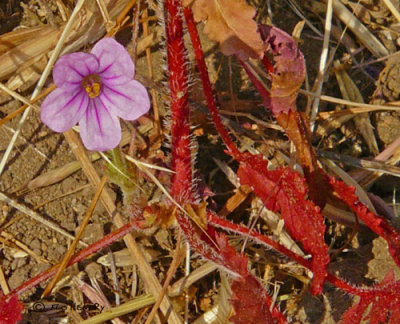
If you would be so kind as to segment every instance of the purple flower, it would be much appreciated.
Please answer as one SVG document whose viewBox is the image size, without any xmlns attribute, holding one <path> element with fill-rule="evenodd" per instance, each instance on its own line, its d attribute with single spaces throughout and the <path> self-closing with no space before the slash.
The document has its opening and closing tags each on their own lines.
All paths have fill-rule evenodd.
<svg viewBox="0 0 400 324">
<path fill-rule="evenodd" d="M 149 97 L 145 87 L 133 78 L 135 73 L 135 66 L 125 48 L 112 38 L 104 38 L 95 45 L 90 53 L 78 52 L 62 56 L 55 65 L 53 71 L 53 79 L 58 88 L 48 95 L 41 106 L 41 119 L 48 127 L 57 132 L 63 132 L 71 128 L 79 122 L 81 138 L 85 147 L 90 150 L 103 151 L 111 149 L 117 146 L 121 139 L 121 127 L 118 117 L 128 120 L 134 120 L 149 111 L 150 105 Z"/>
</svg>

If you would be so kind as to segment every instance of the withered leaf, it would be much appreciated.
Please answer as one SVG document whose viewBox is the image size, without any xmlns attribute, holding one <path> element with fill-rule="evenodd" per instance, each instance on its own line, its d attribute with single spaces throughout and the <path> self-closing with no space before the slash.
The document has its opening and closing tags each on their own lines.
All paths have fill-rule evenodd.
<svg viewBox="0 0 400 324">
<path fill-rule="evenodd" d="M 195 20 L 198 22 L 205 21 L 204 33 L 212 40 L 217 41 L 220 45 L 221 50 L 223 54 L 228 55 L 236 54 L 240 59 L 245 60 L 249 58 L 262 58 L 267 47 L 262 40 L 260 35 L 257 30 L 257 25 L 253 18 L 255 14 L 255 9 L 247 4 L 245 0 L 187 0 L 182 3 L 186 6 L 191 4 Z"/>
<path fill-rule="evenodd" d="M 272 80 L 270 94 L 270 104 L 272 112 L 276 115 L 282 112 L 287 112 L 290 110 L 296 110 L 296 98 L 299 90 L 304 80 L 305 74 L 305 68 L 304 57 L 298 48 L 296 43 L 292 37 L 278 28 L 264 25 L 260 25 L 260 31 L 262 38 L 269 46 L 269 52 L 273 54 L 274 68 L 271 74 Z"/>
</svg>

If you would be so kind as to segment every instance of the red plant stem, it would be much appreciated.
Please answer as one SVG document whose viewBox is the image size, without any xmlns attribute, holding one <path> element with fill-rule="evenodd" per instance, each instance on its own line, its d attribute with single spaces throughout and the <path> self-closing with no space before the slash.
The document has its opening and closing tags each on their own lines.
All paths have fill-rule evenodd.
<svg viewBox="0 0 400 324">
<path fill-rule="evenodd" d="M 172 169 L 176 172 L 172 180 L 171 195 L 177 202 L 184 206 L 189 203 L 194 202 L 194 195 L 192 181 L 192 166 L 190 146 L 190 127 L 188 97 L 188 85 L 186 52 L 183 39 L 183 25 L 180 0 L 166 0 L 165 4 L 166 18 L 165 16 L 169 79 L 169 83 L 171 100 L 171 129 Z M 204 257 L 222 265 L 223 261 L 219 254 L 215 251 L 214 246 L 210 246 L 200 238 L 199 229 L 186 214 L 178 211 L 176 217 L 181 228 L 193 249 Z"/>
<path fill-rule="evenodd" d="M 96 242 L 75 254 L 70 260 L 67 266 L 70 266 L 86 258 L 92 254 L 106 247 L 124 236 L 130 232 L 134 229 L 133 223 L 127 223 L 122 227 L 107 235 L 100 240 Z M 44 271 L 33 278 L 32 278 L 13 290 L 8 294 L 2 297 L 7 298 L 16 294 L 20 295 L 28 290 L 33 288 L 44 281 L 55 275 L 60 263 L 59 263 Z"/>
<path fill-rule="evenodd" d="M 195 55 L 196 63 L 200 73 L 201 81 L 202 79 L 203 88 L 206 98 L 210 114 L 217 130 L 222 139 L 229 150 L 231 155 L 235 157 L 235 158 L 240 161 L 241 153 L 233 142 L 225 128 L 221 120 L 218 112 L 217 103 L 213 92 L 206 65 L 203 51 L 202 50 L 200 40 L 195 22 L 193 16 L 192 10 L 186 6 L 183 10 L 187 26 L 193 47 Z"/>
<path fill-rule="evenodd" d="M 312 263 L 273 240 L 262 234 L 261 234 L 254 230 L 250 231 L 247 227 L 242 226 L 221 218 L 212 213 L 208 213 L 208 219 L 209 223 L 224 230 L 240 234 L 247 235 L 252 239 L 259 243 L 266 245 L 273 248 L 296 262 L 310 270 L 312 269 Z M 350 294 L 355 295 L 368 297 L 369 296 L 386 296 L 391 295 L 390 288 L 390 284 L 386 287 L 374 287 L 363 289 L 353 286 L 331 274 L 328 273 L 327 280 L 338 288 L 339 288 Z"/>
<path fill-rule="evenodd" d="M 179 77 L 183 77 L 186 72 L 182 63 L 178 66 L 174 65 L 175 58 L 170 56 L 174 55 L 180 58 L 185 57 L 183 39 L 182 23 L 179 8 L 181 6 L 180 1 L 166 0 L 166 8 L 168 13 L 166 21 L 168 54 L 168 62 L 170 74 L 170 85 L 172 98 L 175 91 L 174 87 L 177 87 L 181 81 Z M 240 159 L 242 155 L 236 147 L 226 131 L 220 119 L 209 79 L 208 74 L 195 23 L 190 9 L 183 8 L 189 31 L 193 43 L 197 64 L 199 67 L 210 112 L 218 131 L 232 154 L 236 159 Z M 192 247 L 203 256 L 218 263 L 227 268 L 235 273 L 239 271 L 240 280 L 233 282 L 237 285 L 246 285 L 248 277 L 253 278 L 246 270 L 245 273 L 241 273 L 241 269 L 237 269 L 235 262 L 226 259 L 229 250 L 232 249 L 230 257 L 235 260 L 244 258 L 236 254 L 233 248 L 226 246 L 224 251 L 220 250 L 220 255 L 212 248 L 210 248 L 206 242 L 202 242 L 202 237 L 198 241 L 193 235 L 195 232 L 191 220 L 186 218 L 182 213 L 178 213 L 177 219 L 182 229 L 185 233 Z M 179 106 L 183 102 L 176 101 L 171 104 L 172 114 L 172 144 L 174 144 L 174 129 L 176 126 L 175 118 L 183 116 L 185 121 L 188 120 L 186 114 L 187 100 L 184 107 Z M 272 309 L 273 314 L 279 323 L 286 323 L 286 320 L 275 305 Z M 268 309 L 263 309 L 263 314 L 258 314 L 262 317 L 262 323 L 272 322 L 272 318 Z M 267 293 L 265 296 L 265 305 L 271 305 L 272 301 Z M 175 170 L 177 174 L 181 171 L 177 168 L 183 164 L 175 163 Z M 256 287 L 262 287 L 254 277 Z M 177 155 L 173 155 L 173 160 L 180 157 Z M 182 38 L 175 43 L 175 37 Z M 175 112 L 179 109 L 184 110 L 181 112 Z M 209 228 L 210 234 L 214 228 Z M 174 79 L 173 76 L 178 77 L 178 80 Z M 177 125 L 181 127 L 187 127 L 184 125 Z M 184 143 L 180 140 L 179 144 Z"/>
<path fill-rule="evenodd" d="M 369 228 L 388 242 L 389 247 L 389 251 L 397 265 L 400 267 L 400 232 L 393 227 L 388 221 L 368 210 L 368 208 L 359 201 L 354 188 L 349 188 L 349 186 L 333 177 L 329 177 L 329 182 L 338 197 L 346 203 L 350 208 Z"/>
<path fill-rule="evenodd" d="M 239 59 L 238 59 L 242 66 L 245 70 L 251 82 L 252 82 L 256 89 L 259 93 L 263 100 L 264 106 L 267 108 L 270 103 L 270 94 L 269 90 L 265 87 L 263 85 L 255 76 L 253 73 L 245 63 L 245 62 Z M 269 64 L 268 72 L 271 72 L 271 68 Z M 272 70 L 273 72 L 273 68 L 272 66 Z"/>
<path fill-rule="evenodd" d="M 193 200 L 192 181 L 191 153 L 190 148 L 190 127 L 188 97 L 188 80 L 186 64 L 186 52 L 183 39 L 183 25 L 179 0 L 165 0 L 166 20 L 166 31 L 167 51 L 169 78 L 171 117 L 171 138 L 172 160 L 172 169 L 176 172 L 172 178 L 171 194 L 179 203 Z"/>
</svg>

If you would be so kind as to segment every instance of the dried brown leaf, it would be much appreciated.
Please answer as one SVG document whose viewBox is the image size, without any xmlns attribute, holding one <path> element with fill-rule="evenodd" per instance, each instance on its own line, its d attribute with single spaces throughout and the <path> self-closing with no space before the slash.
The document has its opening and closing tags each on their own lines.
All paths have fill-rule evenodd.
<svg viewBox="0 0 400 324">
<path fill-rule="evenodd" d="M 184 5 L 186 6 L 191 4 L 196 22 L 205 21 L 204 33 L 212 40 L 217 41 L 220 45 L 221 50 L 223 54 L 228 55 L 236 54 L 243 60 L 247 60 L 249 57 L 254 58 L 262 58 L 267 47 L 262 40 L 260 35 L 257 30 L 257 25 L 253 18 L 255 14 L 255 9 L 247 4 L 245 0 L 185 0 Z"/>
</svg>

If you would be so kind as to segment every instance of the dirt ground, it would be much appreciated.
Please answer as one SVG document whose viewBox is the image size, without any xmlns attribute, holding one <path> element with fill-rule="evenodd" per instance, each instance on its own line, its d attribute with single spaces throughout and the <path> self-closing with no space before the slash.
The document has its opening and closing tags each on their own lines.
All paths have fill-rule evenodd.
<svg viewBox="0 0 400 324">
<path fill-rule="evenodd" d="M 33 189 L 26 187 L 31 180 L 76 160 L 64 136 L 53 132 L 42 123 L 37 112 L 33 111 L 29 115 L 0 179 L 0 191 L 16 202 L 25 206 L 74 236 L 95 193 L 82 170 L 78 170 L 64 179 L 52 185 Z M 15 288 L 62 259 L 72 240 L 33 219 L 4 202 L 0 202 L 0 225 L 4 235 L 0 236 L 0 262 L 10 290 Z M 362 227 L 343 251 L 339 252 L 331 262 L 330 271 L 357 285 L 369 285 L 382 279 L 389 269 L 396 270 L 396 277 L 400 279 L 400 271 L 388 255 L 386 242 Z M 260 107 L 260 101 L 241 72 L 237 62 L 220 55 L 214 43 L 204 42 L 212 80 L 221 97 L 223 110 L 251 113 L 261 120 L 271 122 L 271 116 Z M 352 304 L 352 299 L 332 286 L 326 285 L 324 295 L 313 297 L 307 292 L 308 288 L 283 272 L 276 272 L 277 278 L 282 277 L 280 295 L 297 295 L 284 303 L 294 323 L 337 323 L 344 311 Z M 200 107 L 194 114 L 193 123 L 199 131 L 197 164 L 202 179 L 214 192 L 213 204 L 218 211 L 233 191 L 233 186 L 208 155 L 211 151 L 220 160 L 229 162 L 222 145 Z M 371 71 L 364 69 L 349 69 L 348 73 L 358 86 L 365 101 L 375 104 L 398 101 L 400 94 L 400 56 L 371 65 Z M 67 270 L 62 281 L 48 300 L 69 304 L 75 298 L 71 280 L 73 276 L 87 277 L 93 267 L 101 271 L 100 282 L 108 297 L 113 298 L 110 267 L 95 262 L 110 251 L 121 251 L 126 246 L 120 241 Z M 373 158 L 366 142 L 350 120 L 324 138 L 316 137 L 314 144 L 320 149 L 365 159 Z M 165 276 L 174 247 L 173 232 L 161 229 L 151 237 L 139 235 L 138 239 L 161 282 Z M 21 2 L 10 0 L 0 2 L 0 34 L 4 34 L 19 26 L 32 26 L 40 23 L 32 20 L 32 15 L 39 12 L 43 1 L 33 0 Z M 274 157 L 277 150 L 289 148 L 285 136 L 271 129 L 249 135 L 244 128 L 245 118 L 230 117 L 233 125 L 243 132 L 242 145 L 249 141 L 251 146 Z M 196 283 L 190 305 L 190 322 L 213 307 L 218 289 L 218 274 L 214 272 Z M 400 136 L 400 112 L 370 112 L 372 124 L 381 151 Z M 300 38 L 300 47 L 306 58 L 308 78 L 311 85 L 317 74 L 323 40 L 306 27 Z M 83 236 L 83 241 L 89 244 L 97 241 L 114 228 L 110 217 L 99 203 Z M 121 296 L 132 296 L 132 286 L 137 284 L 137 292 L 144 290 L 132 261 L 116 267 Z M 274 24 L 290 34 L 300 19 L 284 1 L 271 1 Z M 394 189 L 399 187 L 399 177 L 382 176 L 368 190 L 392 205 Z M 326 239 L 332 252 L 342 247 L 351 234 L 351 230 L 328 219 Z M 72 322 L 71 314 L 26 312 L 24 321 L 34 323 L 58 323 L 64 315 Z M 0 157 L 3 155 L 19 122 L 19 116 L 0 127 Z M 341 98 L 341 94 L 333 72 L 328 74 L 323 90 L 324 94 Z M 22 105 L 1 94 L 0 118 L 4 118 Z M 22 300 L 28 308 L 31 303 L 39 300 L 46 283 L 22 295 Z M 137 74 L 147 76 L 146 56 L 141 54 L 137 62 Z M 389 27 L 395 20 L 387 18 L 370 18 L 371 23 Z M 240 219 L 251 205 L 247 202 L 232 214 L 232 219 Z M 122 209 L 122 195 L 118 187 L 111 185 L 117 206 Z M 308 16 L 323 33 L 323 25 L 316 14 L 306 11 Z M 343 108 L 327 102 L 321 102 L 320 112 Z M 160 67 L 160 46 L 153 46 L 153 59 L 158 61 L 153 65 Z M 259 21 L 267 21 L 267 9 L 259 4 Z M 201 105 L 201 94 L 195 88 L 191 100 Z M 99 174 L 104 174 L 104 161 L 93 162 Z M 371 54 L 364 50 L 357 58 L 363 61 L 371 59 Z M 339 47 L 335 57 L 341 59 L 347 55 L 345 48 Z M 260 247 L 249 243 L 249 255 L 254 256 Z M 33 86 L 19 92 L 29 99 Z M 14 243 L 10 237 L 27 247 L 29 254 Z M 306 97 L 299 97 L 300 110 L 305 108 Z M 158 68 L 155 75 L 157 81 L 162 80 L 162 69 Z M 195 256 L 192 267 L 197 267 L 203 262 Z M 394 38 L 392 53 L 399 48 Z M 176 276 L 176 280 L 183 275 L 183 266 Z M 176 297 L 176 307 L 181 308 L 181 301 Z M 39 15 L 39 21 L 46 23 L 46 17 Z M 123 40 L 129 39 L 124 33 L 118 36 Z M 123 318 L 128 321 L 133 320 L 134 315 Z M 350 171 L 350 167 L 340 164 L 345 170 Z M 274 147 L 265 145 L 275 141 Z M 72 1 L 63 1 L 71 7 Z M 56 22 L 58 11 L 54 11 Z"/>
</svg>

